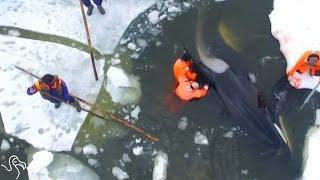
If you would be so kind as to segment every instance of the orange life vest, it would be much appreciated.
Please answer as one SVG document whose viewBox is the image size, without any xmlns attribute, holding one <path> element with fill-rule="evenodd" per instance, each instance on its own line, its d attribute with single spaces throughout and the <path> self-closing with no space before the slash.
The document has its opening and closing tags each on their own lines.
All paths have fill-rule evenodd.
<svg viewBox="0 0 320 180">
<path fill-rule="evenodd" d="M 186 61 L 179 59 L 175 62 L 175 63 L 173 67 L 173 72 L 176 79 L 177 81 L 179 78 L 180 77 L 186 77 L 191 80 L 195 80 L 197 75 L 197 74 L 191 71 L 192 60 L 191 62 L 191 60 L 187 61 Z"/>
<path fill-rule="evenodd" d="M 57 76 L 56 75 L 53 83 L 55 83 L 50 87 L 44 83 L 42 82 L 40 81 L 42 80 L 37 80 L 34 85 L 35 85 L 36 90 L 40 92 L 43 91 L 47 91 L 51 89 L 56 89 L 54 90 L 58 91 L 59 95 L 63 94 L 62 93 L 62 90 L 61 85 L 62 81 L 61 78 L 60 78 Z"/>
<path fill-rule="evenodd" d="M 319 56 L 320 58 L 320 52 L 316 51 L 312 51 L 310 50 L 308 51 L 307 51 L 301 56 L 299 60 L 295 65 L 287 74 L 289 76 L 291 76 L 295 73 L 293 72 L 301 71 L 299 72 L 304 73 L 310 70 L 310 75 L 312 75 L 312 76 L 318 71 L 320 71 L 320 61 L 318 61 L 315 67 L 311 67 L 309 66 L 307 61 L 308 57 L 312 54 L 315 54 Z"/>
<path fill-rule="evenodd" d="M 189 78 L 183 77 L 179 77 L 178 82 L 179 80 L 179 84 L 175 91 L 175 92 L 182 100 L 186 100 L 187 101 L 196 98 L 200 98 L 206 95 L 208 91 L 209 90 L 204 88 L 194 89 L 192 88 L 191 83 L 195 81 L 193 81 L 188 79 Z"/>
</svg>

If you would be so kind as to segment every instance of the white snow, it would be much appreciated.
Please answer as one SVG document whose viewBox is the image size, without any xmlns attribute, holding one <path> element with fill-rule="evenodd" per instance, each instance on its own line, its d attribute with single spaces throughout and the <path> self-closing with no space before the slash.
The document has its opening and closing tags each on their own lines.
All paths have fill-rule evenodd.
<svg viewBox="0 0 320 180">
<path fill-rule="evenodd" d="M 116 166 L 112 168 L 112 174 L 119 180 L 128 179 L 129 177 L 129 175 L 121 169 L 118 167 Z"/>
<path fill-rule="evenodd" d="M 178 128 L 182 130 L 186 130 L 188 124 L 188 120 L 187 117 L 183 116 L 184 117 L 181 117 L 178 123 Z"/>
<path fill-rule="evenodd" d="M 127 155 L 126 153 L 122 155 L 122 158 L 123 162 L 128 163 L 126 162 L 131 162 L 131 160 L 128 154 Z"/>
<path fill-rule="evenodd" d="M 32 158 L 32 162 L 28 165 L 27 170 L 28 168 L 28 173 L 33 175 L 33 176 L 37 174 L 42 174 L 47 175 L 48 173 L 47 166 L 53 161 L 54 157 L 53 153 L 43 150 L 44 151 L 39 151 L 34 154 L 33 154 Z"/>
<path fill-rule="evenodd" d="M 303 1 L 293 0 L 274 0 L 274 8 L 269 17 L 271 24 L 271 31 L 274 37 L 279 41 L 280 45 L 280 49 L 282 53 L 285 57 L 287 62 L 287 71 L 291 70 L 299 59 L 303 55 L 305 51 L 310 50 L 319 50 L 320 44 L 319 25 L 315 23 L 318 19 L 318 8 L 320 4 L 320 1 L 316 0 L 307 0 Z M 320 78 L 315 76 L 312 77 L 307 74 L 301 75 L 295 72 L 294 77 L 289 79 L 290 83 L 298 89 L 304 88 L 313 89 L 316 85 Z M 318 87 L 316 91 L 320 92 L 320 87 Z M 300 13 L 305 10 L 308 13 Z"/>
<path fill-rule="evenodd" d="M 1 7 L 6 10 L 0 17 L 0 25 L 13 26 L 27 29 L 39 32 L 58 35 L 81 41 L 82 43 L 87 43 L 79 2 L 75 0 L 48 0 L 44 1 L 34 0 L 21 0 L 17 1 L 7 0 L 1 0 Z M 106 9 L 106 15 L 101 15 L 95 7 L 91 16 L 87 16 L 93 47 L 105 53 L 111 54 L 114 50 L 129 24 L 141 13 L 154 4 L 156 0 L 109 0 L 103 2 L 102 6 Z"/>
<path fill-rule="evenodd" d="M 223 133 L 223 137 L 228 138 L 233 138 L 233 131 L 230 131 L 224 134 Z"/>
<path fill-rule="evenodd" d="M 124 70 L 119 67 L 114 66 L 110 66 L 110 67 L 107 73 L 107 79 L 104 85 L 105 88 L 112 98 L 112 101 L 123 105 L 137 103 L 139 100 L 141 96 L 141 92 L 139 78 L 132 75 L 127 74 Z"/>
<path fill-rule="evenodd" d="M 157 24 L 160 20 L 160 16 L 159 18 L 160 12 L 156 10 L 154 10 L 150 12 L 147 16 L 149 20 L 152 24 Z"/>
<path fill-rule="evenodd" d="M 138 147 L 134 147 L 133 150 L 133 154 L 137 156 L 138 156 L 144 153 L 143 148 L 143 146 L 136 146 Z"/>
<path fill-rule="evenodd" d="M 209 145 L 209 143 L 207 137 L 205 135 L 198 131 L 198 133 L 197 131 L 194 138 L 194 142 L 195 144 L 204 145 Z"/>
<path fill-rule="evenodd" d="M 140 106 L 136 106 L 134 110 L 131 111 L 130 116 L 133 118 L 138 119 L 139 114 L 141 111 L 141 110 Z"/>
<path fill-rule="evenodd" d="M 28 175 L 30 180 L 54 180 L 52 179 L 67 180 L 73 179 L 80 180 L 100 180 L 100 177 L 93 171 L 74 158 L 72 156 L 60 153 L 54 153 L 54 155 L 50 154 L 50 152 L 47 152 L 31 162 L 28 168 Z M 43 160 L 47 161 L 48 166 L 43 168 L 37 173 L 29 171 L 30 167 L 33 163 L 37 167 L 38 167 L 40 163 L 42 166 L 45 165 L 42 161 Z M 52 162 L 48 164 L 48 163 L 52 156 L 54 156 L 54 157 Z"/>
<path fill-rule="evenodd" d="M 84 146 L 82 152 L 83 150 L 83 154 L 86 155 L 96 155 L 98 152 L 97 147 L 95 145 L 91 144 L 88 144 Z"/>
<path fill-rule="evenodd" d="M 3 139 L 0 146 L 0 150 L 2 151 L 6 151 L 10 149 L 10 145 L 8 141 L 5 139 Z"/>
<path fill-rule="evenodd" d="M 320 153 L 319 155 L 320 147 L 320 109 L 316 109 L 316 118 L 314 126 L 309 129 L 306 135 L 304 146 L 302 172 L 303 170 L 303 180 L 315 180 L 319 179 L 319 171 Z"/>
<path fill-rule="evenodd" d="M 0 82 L 4 82 L 3 90 L 0 93 L 0 97 L 1 101 L 0 106 L 3 121 L 6 133 L 13 135 L 30 143 L 37 148 L 56 151 L 69 151 L 84 120 L 87 114 L 86 112 L 82 112 L 78 113 L 74 108 L 63 104 L 59 109 L 55 109 L 53 104 L 41 98 L 39 92 L 29 97 L 26 93 L 27 88 L 33 84 L 36 79 L 25 73 L 15 68 L 14 65 L 20 66 L 30 71 L 39 76 L 42 76 L 47 73 L 56 74 L 60 76 L 66 83 L 69 91 L 74 95 L 81 97 L 91 102 L 94 102 L 101 87 L 103 78 L 103 69 L 104 61 L 96 61 L 96 65 L 98 73 L 99 81 L 95 81 L 92 70 L 90 58 L 87 53 L 61 45 L 52 43 L 2 36 L 0 36 L 0 55 L 1 59 L 0 70 Z"/>
<path fill-rule="evenodd" d="M 156 156 L 154 162 L 153 176 L 153 180 L 165 180 L 167 177 L 167 172 L 168 160 L 168 156 L 165 152 L 159 151 Z"/>
</svg>

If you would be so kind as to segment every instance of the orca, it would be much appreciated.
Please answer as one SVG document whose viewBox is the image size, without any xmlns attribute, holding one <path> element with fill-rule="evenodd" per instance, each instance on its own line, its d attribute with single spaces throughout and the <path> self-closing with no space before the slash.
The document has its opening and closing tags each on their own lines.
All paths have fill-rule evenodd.
<svg viewBox="0 0 320 180">
<path fill-rule="evenodd" d="M 277 153 L 284 149 L 288 149 L 287 147 L 286 140 L 281 130 L 278 125 L 275 114 L 270 109 L 258 89 L 247 79 L 238 77 L 228 64 L 223 60 L 215 56 L 214 52 L 208 48 L 204 38 L 204 23 L 203 19 L 198 19 L 196 31 L 196 43 L 199 59 L 193 59 L 195 68 L 204 76 L 210 85 L 215 91 L 221 99 L 233 119 L 237 121 L 241 129 L 249 136 L 254 138 L 256 143 L 263 144 L 266 149 L 261 153 Z"/>
</svg>

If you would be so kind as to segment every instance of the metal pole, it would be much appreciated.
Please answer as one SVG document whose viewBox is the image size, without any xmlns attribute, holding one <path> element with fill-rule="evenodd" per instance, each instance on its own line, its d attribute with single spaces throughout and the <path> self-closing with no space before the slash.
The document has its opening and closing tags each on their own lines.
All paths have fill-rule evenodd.
<svg viewBox="0 0 320 180">
<path fill-rule="evenodd" d="M 300 108 L 300 110 L 304 108 L 304 106 L 308 103 L 310 99 L 313 95 L 318 87 L 319 87 L 320 83 L 320 78 L 317 84 L 312 90 L 305 100 L 304 99 L 304 103 L 300 106 L 299 110 Z"/>
<path fill-rule="evenodd" d="M 79 0 L 80 6 L 81 11 L 84 23 L 86 33 L 89 49 L 89 51 L 91 59 L 93 69 L 96 82 L 97 80 L 98 82 L 98 78 L 96 69 L 95 65 L 93 52 L 92 47 L 90 36 L 87 20 L 85 15 L 83 5 L 82 0 Z"/>
</svg>

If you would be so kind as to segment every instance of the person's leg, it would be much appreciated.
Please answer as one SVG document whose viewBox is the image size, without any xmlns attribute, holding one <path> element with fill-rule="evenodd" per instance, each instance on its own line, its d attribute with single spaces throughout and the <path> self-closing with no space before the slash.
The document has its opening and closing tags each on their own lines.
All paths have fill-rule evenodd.
<svg viewBox="0 0 320 180">
<path fill-rule="evenodd" d="M 72 97 L 71 96 L 70 104 L 75 107 L 77 112 L 80 112 L 81 111 L 81 107 L 79 102 Z"/>
<path fill-rule="evenodd" d="M 105 10 L 104 9 L 101 5 L 102 4 L 102 0 L 93 0 L 94 2 L 97 6 L 99 11 L 102 15 L 105 14 Z"/>
<path fill-rule="evenodd" d="M 82 0 L 83 4 L 88 8 L 87 10 L 87 14 L 89 17 L 92 13 L 92 11 L 94 7 L 91 3 L 90 0 Z"/>
</svg>

